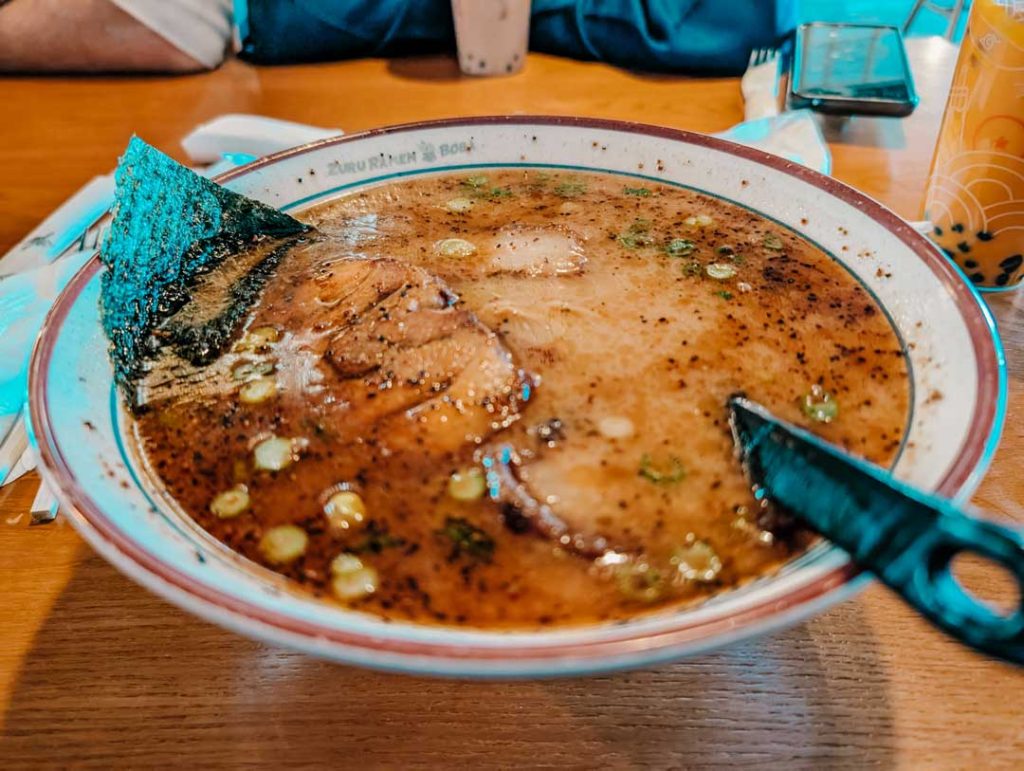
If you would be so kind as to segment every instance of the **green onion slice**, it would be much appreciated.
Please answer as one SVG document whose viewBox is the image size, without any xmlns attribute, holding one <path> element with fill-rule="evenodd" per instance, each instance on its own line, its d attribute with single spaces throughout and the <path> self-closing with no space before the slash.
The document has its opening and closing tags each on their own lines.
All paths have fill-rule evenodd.
<svg viewBox="0 0 1024 771">
<path fill-rule="evenodd" d="M 705 270 L 708 276 L 716 280 L 724 281 L 735 277 L 737 273 L 737 269 L 734 265 L 726 263 L 712 263 L 707 266 Z"/>
<path fill-rule="evenodd" d="M 649 454 L 643 454 L 639 469 L 640 476 L 657 484 L 672 484 L 681 481 L 685 475 L 685 468 L 680 460 L 674 456 L 669 456 L 667 464 L 656 463 Z"/>
<path fill-rule="evenodd" d="M 800 401 L 803 412 L 811 420 L 822 423 L 830 423 L 839 416 L 839 405 L 832 395 L 820 385 L 816 384 L 811 387 L 809 392 L 802 397 Z"/>
</svg>

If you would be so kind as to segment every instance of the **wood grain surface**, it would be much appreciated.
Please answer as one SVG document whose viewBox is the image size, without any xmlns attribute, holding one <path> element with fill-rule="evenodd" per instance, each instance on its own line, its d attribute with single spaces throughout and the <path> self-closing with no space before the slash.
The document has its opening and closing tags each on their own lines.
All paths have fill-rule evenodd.
<svg viewBox="0 0 1024 771">
<path fill-rule="evenodd" d="M 965 651 L 942 637 L 884 589 L 874 585 L 857 598 L 789 631 L 687 661 L 646 671 L 575 680 L 511 683 L 468 683 L 383 675 L 330 664 L 245 640 L 188 616 L 134 585 L 95 555 L 64 522 L 31 528 L 26 514 L 37 482 L 32 476 L 0 490 L 0 767 L 332 766 L 345 767 L 512 767 L 711 768 L 748 765 L 793 768 L 1024 768 L 1024 672 Z M 721 131 L 743 118 L 737 80 L 640 76 L 596 65 L 532 55 L 524 74 L 503 80 L 462 79 L 450 59 L 365 60 L 326 65 L 256 69 L 235 61 L 206 75 L 175 78 L 0 78 L 0 254 L 92 176 L 109 171 L 132 132 L 181 159 L 180 140 L 194 125 L 226 111 L 258 113 L 352 131 L 420 119 L 495 113 L 548 113 L 631 119 L 703 131 Z M 834 174 L 910 218 L 916 218 L 955 52 L 940 39 L 920 39 L 911 48 L 922 105 L 907 121 L 858 119 L 825 127 L 834 155 Z M 975 500 L 992 515 L 1022 520 L 1024 426 L 1024 294 L 993 299 L 1010 364 L 1010 413 L 999 453 Z M 999 587 L 996 575 L 973 564 L 964 575 L 984 591 Z"/>
</svg>

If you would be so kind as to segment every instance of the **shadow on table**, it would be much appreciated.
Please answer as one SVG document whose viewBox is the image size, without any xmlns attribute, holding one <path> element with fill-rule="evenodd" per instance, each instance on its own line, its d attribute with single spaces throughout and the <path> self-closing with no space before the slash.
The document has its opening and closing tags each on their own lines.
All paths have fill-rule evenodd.
<svg viewBox="0 0 1024 771">
<path fill-rule="evenodd" d="M 844 761 L 860 767 L 892 764 L 893 719 L 885 685 L 885 674 L 858 605 L 851 604 L 825 624 L 814 622 L 768 639 L 735 646 L 723 652 L 652 670 L 575 680 L 508 683 L 470 683 L 384 675 L 326 663 L 245 640 L 181 613 L 128 582 L 94 555 L 82 563 L 41 629 L 13 688 L 5 718 L 0 754 L 11 765 L 221 765 L 342 764 L 355 767 L 454 764 L 516 766 L 717 766 L 728 763 Z M 855 643 L 844 633 L 860 629 Z"/>
<path fill-rule="evenodd" d="M 816 118 L 825 140 L 830 144 L 883 149 L 887 151 L 905 150 L 907 146 L 907 139 L 903 124 L 900 119 L 880 117 L 844 117 L 823 115 Z"/>
<path fill-rule="evenodd" d="M 454 81 L 463 78 L 457 59 L 452 55 L 417 56 L 392 58 L 388 62 L 387 68 L 389 73 L 402 79 L 420 81 Z"/>
</svg>

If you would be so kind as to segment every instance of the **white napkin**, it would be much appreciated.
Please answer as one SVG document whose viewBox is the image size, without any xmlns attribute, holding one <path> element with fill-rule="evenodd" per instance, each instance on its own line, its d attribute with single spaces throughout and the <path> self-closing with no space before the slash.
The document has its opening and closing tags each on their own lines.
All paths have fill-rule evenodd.
<svg viewBox="0 0 1024 771">
<path fill-rule="evenodd" d="M 717 136 L 778 155 L 826 174 L 831 173 L 831 154 L 810 110 L 802 110 L 780 113 L 779 89 L 785 58 L 782 54 L 777 54 L 758 64 L 752 64 L 742 77 L 740 87 L 744 102 L 745 121 Z"/>
<path fill-rule="evenodd" d="M 0 482 L 13 481 L 12 471 L 25 448 L 25 436 L 16 425 L 27 399 L 27 372 L 31 348 L 50 306 L 71 278 L 91 256 L 92 252 L 79 252 L 59 260 L 4 278 L 0 283 L 0 445 Z"/>
<path fill-rule="evenodd" d="M 27 447 L 27 438 L 26 436 L 25 443 L 20 452 L 20 457 L 14 463 L 5 477 L 3 477 L 3 484 L 7 484 L 11 483 L 30 471 L 35 469 L 36 464 L 35 456 L 31 449 Z M 0 477 L 4 476 L 1 468 L 0 469 Z M 13 444 L 11 449 L 16 449 Z"/>
<path fill-rule="evenodd" d="M 342 135 L 342 130 L 335 128 L 323 128 L 262 116 L 242 114 L 226 114 L 198 126 L 182 140 L 182 147 L 194 163 L 211 163 L 220 159 L 226 154 L 247 154 L 255 158 L 322 139 Z"/>
<path fill-rule="evenodd" d="M 86 230 L 105 213 L 113 201 L 114 185 L 113 174 L 93 178 L 63 203 L 26 236 L 12 249 L 0 259 L 0 278 L 34 268 L 53 261 L 73 246 Z"/>
<path fill-rule="evenodd" d="M 826 174 L 831 174 L 831 154 L 811 111 L 807 110 L 798 110 L 772 115 L 743 122 L 716 136 L 773 153 Z"/>
</svg>

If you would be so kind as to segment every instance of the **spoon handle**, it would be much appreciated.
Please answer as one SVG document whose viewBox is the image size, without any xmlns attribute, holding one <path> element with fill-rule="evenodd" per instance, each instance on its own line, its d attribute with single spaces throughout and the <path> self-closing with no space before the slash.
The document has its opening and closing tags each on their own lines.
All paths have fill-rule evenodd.
<svg viewBox="0 0 1024 771">
<path fill-rule="evenodd" d="M 1024 535 L 1019 530 L 970 516 L 945 499 L 925 493 L 897 480 L 882 469 L 843 452 L 806 431 L 777 420 L 760 406 L 739 397 L 731 400 L 733 432 L 751 479 L 759 486 L 758 495 L 769 499 L 847 551 L 858 566 L 870 571 L 938 627 L 968 646 L 1008 661 L 1024 665 Z M 952 571 L 953 558 L 962 553 L 973 553 L 1004 568 L 1018 582 L 1016 605 L 1004 614 L 965 591 Z"/>
<path fill-rule="evenodd" d="M 945 500 L 920 501 L 905 495 L 903 491 L 893 490 L 893 499 L 872 504 L 875 510 L 888 503 L 889 509 L 877 517 L 877 534 L 867 535 L 853 527 L 845 528 L 836 542 L 849 552 L 856 562 L 873 573 L 948 634 L 977 649 L 1006 660 L 1024 665 L 1024 537 L 1020 532 L 999 524 L 968 516 Z M 1016 607 L 1003 614 L 965 590 L 954 574 L 951 564 L 956 556 L 970 552 L 1001 566 L 1013 576 L 1018 585 Z"/>
</svg>

